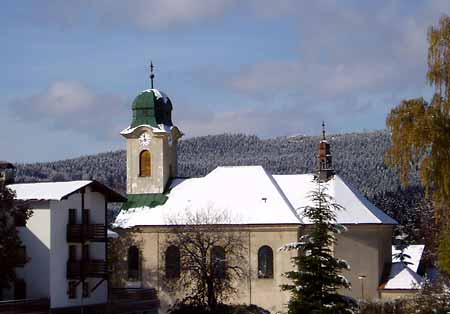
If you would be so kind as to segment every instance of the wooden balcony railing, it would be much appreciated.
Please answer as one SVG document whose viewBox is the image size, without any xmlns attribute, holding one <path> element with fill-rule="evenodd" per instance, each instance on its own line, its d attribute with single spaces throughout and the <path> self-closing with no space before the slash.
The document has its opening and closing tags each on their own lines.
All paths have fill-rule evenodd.
<svg viewBox="0 0 450 314">
<path fill-rule="evenodd" d="M 67 263 L 67 279 L 72 279 L 89 278 L 87 277 L 96 278 L 107 278 L 108 272 L 107 263 L 103 260 L 91 260 L 73 261 L 69 260 Z"/>
<path fill-rule="evenodd" d="M 77 243 L 81 243 L 89 241 L 92 242 L 106 242 L 106 226 L 102 224 L 67 224 L 67 242 Z"/>
</svg>

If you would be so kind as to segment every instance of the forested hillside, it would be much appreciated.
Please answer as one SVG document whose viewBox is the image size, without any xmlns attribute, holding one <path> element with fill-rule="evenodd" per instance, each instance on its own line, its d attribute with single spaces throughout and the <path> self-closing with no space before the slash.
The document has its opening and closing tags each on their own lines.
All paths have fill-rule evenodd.
<svg viewBox="0 0 450 314">
<path fill-rule="evenodd" d="M 429 217 L 429 204 L 424 201 L 423 190 L 416 185 L 405 190 L 401 188 L 399 179 L 395 172 L 384 163 L 384 154 L 390 144 L 390 137 L 385 131 L 355 133 L 329 136 L 333 157 L 334 166 L 338 174 L 355 186 L 380 207 L 403 223 L 409 225 L 409 230 L 415 234 L 414 238 L 418 240 L 423 236 L 421 230 L 425 211 Z M 223 134 L 221 135 L 198 137 L 181 141 L 179 147 L 179 176 L 184 177 L 203 176 L 219 165 L 262 165 L 268 170 L 275 174 L 307 173 L 315 170 L 319 138 L 306 136 L 284 137 L 269 139 L 260 139 L 256 136 Z M 54 162 L 26 164 L 18 164 L 18 181 L 25 182 L 48 180 L 56 181 L 82 179 L 96 179 L 124 193 L 126 179 L 124 151 L 115 151 Z"/>
<path fill-rule="evenodd" d="M 283 137 L 271 139 L 260 139 L 256 136 L 223 134 L 223 135 L 198 137 L 181 141 L 179 147 L 179 176 L 184 177 L 203 176 L 219 165 L 262 165 L 268 170 L 275 174 L 302 173 L 314 171 L 317 157 L 319 137 Z M 339 174 L 359 188 L 362 192 L 371 197 L 381 192 L 398 190 L 399 181 L 393 170 L 387 167 L 383 160 L 384 154 L 389 144 L 389 136 L 384 132 L 372 132 L 370 133 L 358 133 L 330 136 L 329 140 L 331 144 L 335 168 Z M 41 181 L 45 180 L 58 181 L 81 179 L 96 179 L 114 188 L 124 192 L 126 179 L 125 166 L 125 151 L 117 151 L 53 162 L 26 164 L 18 165 L 18 181 L 23 182 Z"/>
</svg>

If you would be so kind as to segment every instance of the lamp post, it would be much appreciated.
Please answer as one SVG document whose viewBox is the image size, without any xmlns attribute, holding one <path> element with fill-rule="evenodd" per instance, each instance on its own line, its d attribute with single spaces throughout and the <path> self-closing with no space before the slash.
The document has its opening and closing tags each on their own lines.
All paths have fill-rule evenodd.
<svg viewBox="0 0 450 314">
<path fill-rule="evenodd" d="M 364 300 L 364 280 L 366 277 L 366 275 L 360 274 L 358 277 L 359 280 L 361 280 L 361 300 Z"/>
</svg>

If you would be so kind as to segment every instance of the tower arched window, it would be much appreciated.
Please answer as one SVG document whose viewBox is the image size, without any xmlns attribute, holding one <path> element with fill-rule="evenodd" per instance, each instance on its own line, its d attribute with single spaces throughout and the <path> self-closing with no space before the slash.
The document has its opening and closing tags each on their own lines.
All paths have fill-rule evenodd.
<svg viewBox="0 0 450 314">
<path fill-rule="evenodd" d="M 178 247 L 173 245 L 171 245 L 166 249 L 165 260 L 165 272 L 166 278 L 179 278 L 180 276 L 180 251 Z"/>
<path fill-rule="evenodd" d="M 273 278 L 273 252 L 272 248 L 266 245 L 263 245 L 258 251 L 258 278 Z"/>
<path fill-rule="evenodd" d="M 214 276 L 217 278 L 225 278 L 226 270 L 226 256 L 224 248 L 220 246 L 214 246 L 211 251 L 211 266 L 213 270 Z"/>
<path fill-rule="evenodd" d="M 140 153 L 139 160 L 139 176 L 144 177 L 152 176 L 151 175 L 151 155 L 150 151 L 146 150 L 144 150 Z"/>
<path fill-rule="evenodd" d="M 128 250 L 128 279 L 133 280 L 139 280 L 139 272 L 140 266 L 139 268 L 140 262 L 140 254 L 139 249 L 135 246 L 130 246 Z"/>
</svg>

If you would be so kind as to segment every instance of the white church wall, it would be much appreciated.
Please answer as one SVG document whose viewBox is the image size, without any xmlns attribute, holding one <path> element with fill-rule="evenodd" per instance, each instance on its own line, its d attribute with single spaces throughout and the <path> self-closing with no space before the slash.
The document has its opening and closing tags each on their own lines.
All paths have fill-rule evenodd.
<svg viewBox="0 0 450 314">
<path fill-rule="evenodd" d="M 389 261 L 386 261 L 386 256 L 390 255 L 392 226 L 388 225 L 347 225 L 348 231 L 338 236 L 338 241 L 335 250 L 336 257 L 346 260 L 350 265 L 351 269 L 343 273 L 352 285 L 351 290 L 346 290 L 342 289 L 340 292 L 358 299 L 362 298 L 367 299 L 376 299 L 380 297 L 378 289 L 385 265 Z M 364 276 L 362 280 L 360 276 Z"/>
<path fill-rule="evenodd" d="M 247 292 L 250 298 L 242 303 L 256 304 L 274 313 L 278 311 L 283 311 L 287 309 L 283 306 L 289 302 L 289 292 L 281 291 L 280 285 L 288 283 L 286 278 L 281 275 L 284 273 L 293 269 L 291 259 L 296 253 L 293 251 L 289 252 L 283 251 L 278 251 L 283 245 L 297 241 L 298 226 L 273 226 L 260 228 L 250 231 L 250 249 L 249 253 L 251 262 L 251 288 Z M 258 251 L 264 244 L 272 248 L 274 260 L 273 259 L 274 274 L 273 278 L 258 278 Z"/>
<path fill-rule="evenodd" d="M 248 263 L 250 277 L 235 283 L 237 294 L 232 296 L 231 303 L 237 303 L 256 304 L 268 309 L 272 312 L 281 311 L 289 299 L 289 292 L 281 292 L 280 285 L 286 283 L 286 279 L 280 275 L 292 269 L 291 258 L 296 252 L 277 252 L 280 247 L 297 239 L 297 226 L 256 226 L 254 227 L 243 227 L 242 232 L 244 243 L 250 249 L 247 253 L 249 264 Z M 164 313 L 177 300 L 184 296 L 182 292 L 177 290 L 173 291 L 166 289 L 164 274 L 164 255 L 166 247 L 166 239 L 168 235 L 163 227 L 141 227 L 138 232 L 133 234 L 135 245 L 139 246 L 142 254 L 141 263 L 141 272 L 142 280 L 139 284 L 145 287 L 153 287 L 158 289 L 158 293 L 161 303 L 160 313 Z M 274 256 L 274 278 L 258 278 L 258 249 L 266 244 L 272 248 Z M 125 278 L 125 286 L 130 285 Z M 136 285 L 136 281 L 131 284 Z M 127 263 L 122 264 L 126 267 Z"/>
<path fill-rule="evenodd" d="M 287 243 L 297 241 L 297 226 L 291 225 L 273 225 L 271 226 L 242 226 L 242 230 L 247 246 L 251 249 L 247 252 L 250 263 L 250 277 L 235 284 L 239 291 L 230 301 L 234 303 L 248 303 L 256 304 L 273 312 L 286 310 L 285 306 L 289 300 L 289 293 L 281 291 L 280 286 L 288 281 L 281 274 L 293 269 L 291 259 L 297 252 L 279 252 L 278 249 Z M 364 274 L 364 298 L 369 299 L 380 298 L 378 288 L 385 265 L 386 257 L 390 255 L 392 225 L 349 225 L 348 231 L 339 236 L 335 251 L 337 257 L 347 260 L 351 267 L 351 271 L 343 273 L 352 283 L 352 288 L 348 290 L 342 290 L 341 293 L 357 298 L 361 298 L 361 282 L 357 277 Z M 163 227 L 140 227 L 138 232 L 134 234 L 136 244 L 140 247 L 142 256 L 142 280 L 139 284 L 145 287 L 154 287 L 158 289 L 161 302 L 161 313 L 165 312 L 172 303 L 184 296 L 178 291 L 170 291 L 165 289 L 164 272 L 164 259 L 165 241 L 167 234 Z M 258 278 L 258 249 L 265 245 L 272 247 L 274 257 L 274 278 Z"/>
</svg>

